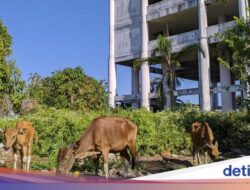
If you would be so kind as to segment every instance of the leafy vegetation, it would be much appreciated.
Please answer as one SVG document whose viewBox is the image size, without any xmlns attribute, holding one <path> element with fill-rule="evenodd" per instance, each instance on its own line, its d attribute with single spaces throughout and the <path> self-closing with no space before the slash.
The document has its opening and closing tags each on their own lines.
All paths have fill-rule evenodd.
<svg viewBox="0 0 250 190">
<path fill-rule="evenodd" d="M 29 81 L 28 92 L 30 98 L 38 100 L 42 104 L 58 108 L 69 108 L 75 110 L 81 109 L 86 111 L 87 110 L 99 110 L 107 108 L 107 95 L 103 86 L 103 81 L 98 81 L 86 75 L 81 67 L 77 67 L 75 68 L 66 68 L 63 70 L 54 72 L 51 76 L 43 78 L 36 73 L 31 76 Z"/>
<path fill-rule="evenodd" d="M 20 118 L 4 119 L 0 119 L 0 128 L 7 127 L 14 127 L 17 119 L 25 119 L 31 121 L 38 132 L 39 140 L 42 145 L 43 149 L 41 152 L 35 145 L 33 153 L 41 159 L 46 158 L 50 161 L 41 163 L 38 158 L 32 163 L 34 169 L 48 169 L 56 166 L 57 162 L 57 155 L 60 147 L 74 143 L 80 136 L 93 118 L 102 115 L 110 115 L 123 116 L 132 120 L 138 127 L 137 148 L 140 156 L 149 156 L 157 154 L 165 150 L 170 150 L 174 153 L 178 154 L 184 150 L 191 152 L 192 146 L 190 138 L 190 130 L 192 122 L 197 121 L 207 121 L 213 130 L 216 138 L 218 139 L 220 148 L 222 152 L 227 152 L 235 149 L 250 150 L 250 142 L 249 138 L 250 132 L 250 118 L 246 111 L 225 113 L 217 112 L 201 113 L 197 107 L 185 107 L 180 110 L 172 111 L 167 111 L 155 113 L 149 112 L 145 110 L 132 110 L 116 109 L 112 111 L 86 112 L 75 111 L 64 109 L 57 109 L 53 108 L 41 109 L 35 113 L 26 115 Z"/>
<path fill-rule="evenodd" d="M 12 46 L 12 39 L 8 32 L 7 28 L 0 19 L 0 104 L 1 102 L 0 110 L 1 114 L 6 115 L 4 114 L 9 114 L 9 112 L 14 110 L 17 111 L 20 109 L 22 99 L 24 98 L 24 91 L 23 93 L 25 83 L 24 82 L 21 78 L 21 73 L 20 69 L 16 68 L 15 61 L 11 60 L 10 57 L 12 53 L 11 44 Z"/>
<path fill-rule="evenodd" d="M 244 82 L 248 81 L 249 80 L 249 76 L 247 72 L 247 67 L 250 67 L 250 30 L 249 23 L 243 20 L 236 17 L 235 16 L 236 25 L 231 29 L 227 30 L 219 36 L 222 40 L 223 41 L 219 44 L 219 48 L 221 55 L 218 60 L 220 61 L 220 63 L 231 69 L 234 74 L 235 74 L 237 78 Z"/>
<path fill-rule="evenodd" d="M 245 21 L 236 17 L 234 17 L 236 24 L 233 28 L 227 30 L 223 33 L 217 36 L 223 41 L 218 44 L 218 48 L 220 55 L 218 59 L 219 62 L 225 66 L 230 69 L 237 79 L 239 79 L 243 84 L 250 83 L 250 32 L 250 28 L 249 21 Z"/>
</svg>

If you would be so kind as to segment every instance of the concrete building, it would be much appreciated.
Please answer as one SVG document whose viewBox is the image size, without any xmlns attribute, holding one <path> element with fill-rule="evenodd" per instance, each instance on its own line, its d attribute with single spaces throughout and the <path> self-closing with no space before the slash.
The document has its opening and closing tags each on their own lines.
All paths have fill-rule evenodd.
<svg viewBox="0 0 250 190">
<path fill-rule="evenodd" d="M 216 50 L 216 44 L 219 42 L 215 35 L 233 26 L 234 24 L 233 16 L 238 16 L 247 19 L 248 15 L 248 0 L 228 0 L 226 4 L 213 0 L 110 0 L 110 43 L 109 66 L 109 105 L 114 108 L 117 102 L 131 102 L 133 107 L 144 107 L 149 110 L 152 105 L 152 100 L 157 96 L 151 93 L 150 78 L 150 73 L 162 74 L 162 68 L 150 66 L 145 62 L 139 69 L 133 69 L 133 63 L 135 59 L 150 57 L 157 44 L 157 36 L 160 34 L 168 36 L 172 43 L 172 49 L 173 53 L 180 51 L 183 47 L 199 42 L 204 52 L 200 52 L 198 54 L 191 54 L 181 61 L 181 66 L 176 72 L 178 77 L 189 80 L 198 81 L 198 88 L 175 90 L 175 96 L 199 95 L 200 106 L 203 111 L 207 111 L 218 108 L 218 98 L 221 97 L 221 109 L 225 111 L 234 109 L 235 105 L 235 94 L 237 91 L 241 92 L 243 88 L 239 85 L 235 85 L 235 80 L 228 69 L 223 66 L 218 64 L 217 60 L 218 54 Z M 130 67 L 132 75 L 131 94 L 129 95 L 117 96 L 116 90 L 117 86 L 116 78 L 117 76 L 116 70 L 119 65 Z"/>
</svg>

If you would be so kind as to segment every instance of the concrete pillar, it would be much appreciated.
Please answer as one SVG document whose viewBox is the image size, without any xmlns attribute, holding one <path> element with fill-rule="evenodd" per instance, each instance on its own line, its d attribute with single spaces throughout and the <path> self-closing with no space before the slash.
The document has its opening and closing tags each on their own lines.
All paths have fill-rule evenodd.
<svg viewBox="0 0 250 190">
<path fill-rule="evenodd" d="M 220 80 L 222 88 L 224 86 L 230 86 L 232 85 L 231 74 L 230 70 L 225 67 L 223 67 L 225 66 L 221 64 L 219 65 L 220 71 Z M 232 93 L 228 92 L 224 92 L 226 93 L 221 93 L 222 103 L 222 111 L 228 111 L 233 110 L 233 97 Z"/>
<path fill-rule="evenodd" d="M 198 0 L 198 4 L 199 24 L 200 44 L 203 51 L 199 51 L 198 55 L 199 67 L 199 81 L 200 95 L 200 99 L 201 107 L 202 111 L 210 111 L 211 109 L 210 85 L 210 62 L 209 49 L 207 35 L 207 25 L 208 27 L 207 20 L 207 12 L 205 2 L 205 0 Z"/>
<path fill-rule="evenodd" d="M 247 19 L 247 13 L 248 15 L 247 11 L 247 7 L 248 3 L 245 2 L 248 0 L 238 0 L 239 10 L 239 17 L 243 19 Z"/>
<path fill-rule="evenodd" d="M 139 89 L 139 69 L 135 69 L 133 68 L 131 69 L 132 71 L 131 75 L 132 77 L 132 94 L 137 96 L 137 98 L 140 92 Z M 139 108 L 139 104 L 138 100 L 134 100 L 132 103 L 132 107 L 135 108 Z"/>
<path fill-rule="evenodd" d="M 248 0 L 238 0 L 239 8 L 239 17 L 245 20 L 249 19 L 249 14 L 248 9 L 247 11 L 249 5 Z M 242 94 L 243 99 L 246 99 L 247 97 L 250 93 L 249 90 L 250 92 L 250 85 L 247 83 L 245 88 L 247 89 L 243 91 Z M 250 70 L 248 67 L 247 70 Z"/>
<path fill-rule="evenodd" d="M 148 63 L 145 62 L 142 66 L 141 64 L 141 106 L 149 110 L 150 108 L 149 96 L 150 88 L 150 74 L 149 67 Z M 141 3 L 142 22 L 142 27 L 141 25 L 142 33 L 142 47 L 141 58 L 147 58 L 148 56 L 148 40 L 149 42 L 148 35 L 148 26 L 146 18 L 147 12 L 148 0 L 142 0 Z"/>
<path fill-rule="evenodd" d="M 246 0 L 246 18 L 249 19 L 249 11 L 248 10 L 249 6 L 249 2 L 250 1 Z"/>
<path fill-rule="evenodd" d="M 109 73 L 108 77 L 109 85 L 109 106 L 113 108 L 115 107 L 116 86 L 116 72 L 115 53 L 115 0 L 110 0 L 110 34 L 109 39 L 110 37 L 109 60 Z"/>
<path fill-rule="evenodd" d="M 221 63 L 219 66 L 220 74 L 220 78 L 221 86 L 231 86 L 232 84 L 231 71 L 223 65 Z M 229 92 L 224 92 L 226 93 L 221 93 L 222 103 L 222 111 L 228 111 L 233 110 L 233 94 Z M 226 22 L 226 17 L 223 15 L 222 15 L 218 17 L 218 23 L 221 24 L 222 24 Z"/>
</svg>

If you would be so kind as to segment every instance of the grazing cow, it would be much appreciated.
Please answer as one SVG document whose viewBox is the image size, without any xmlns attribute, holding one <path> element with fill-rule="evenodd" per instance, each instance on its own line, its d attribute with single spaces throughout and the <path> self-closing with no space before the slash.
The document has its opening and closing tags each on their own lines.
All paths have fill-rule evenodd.
<svg viewBox="0 0 250 190">
<path fill-rule="evenodd" d="M 18 157 L 17 152 L 20 151 L 21 163 L 21 168 L 27 170 L 31 169 L 30 168 L 31 157 L 33 140 L 38 141 L 37 135 L 35 129 L 33 128 L 31 123 L 26 121 L 18 121 L 16 125 L 16 128 L 11 128 L 5 129 L 4 134 L 5 140 L 5 144 L 4 149 L 8 151 L 11 147 L 13 149 L 14 157 L 14 164 L 13 168 L 17 170 L 17 161 Z"/>
<path fill-rule="evenodd" d="M 219 157 L 218 143 L 216 142 L 214 138 L 213 133 L 207 122 L 201 122 L 203 123 L 197 122 L 196 122 L 192 124 L 191 139 L 192 137 L 193 147 L 193 158 L 194 164 L 196 164 L 198 158 L 198 164 L 202 164 L 199 153 L 201 149 L 203 152 L 204 150 L 205 162 L 206 164 L 207 162 L 207 152 L 213 161 L 218 159 Z"/>
<path fill-rule="evenodd" d="M 101 153 L 104 159 L 104 170 L 106 178 L 108 177 L 108 166 L 109 154 L 110 152 L 115 153 L 119 152 L 120 154 L 125 160 L 130 161 L 130 158 L 127 152 L 127 147 L 132 155 L 132 170 L 135 166 L 136 152 L 136 144 L 137 126 L 129 120 L 125 118 L 121 117 L 116 117 L 102 116 L 93 120 L 83 134 L 79 140 L 73 146 L 68 148 L 60 149 L 58 156 L 59 165 L 58 163 L 57 173 L 62 174 L 68 173 L 74 164 L 76 159 L 82 159 L 88 156 L 98 155 L 96 159 L 94 159 L 96 168 L 95 171 L 97 176 L 99 161 L 99 157 Z"/>
</svg>

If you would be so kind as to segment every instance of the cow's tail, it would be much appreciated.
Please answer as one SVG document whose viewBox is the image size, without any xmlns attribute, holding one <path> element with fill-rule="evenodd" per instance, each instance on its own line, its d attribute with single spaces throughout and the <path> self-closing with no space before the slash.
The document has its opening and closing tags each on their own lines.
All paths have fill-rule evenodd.
<svg viewBox="0 0 250 190">
<path fill-rule="evenodd" d="M 138 128 L 137 125 L 127 118 L 125 120 L 129 126 L 130 125 L 133 129 L 134 131 L 134 136 L 132 138 L 131 144 L 128 145 L 128 147 L 132 157 L 131 163 L 132 165 L 132 169 L 134 169 L 137 161 L 138 155 L 136 148 L 136 144 L 137 132 Z"/>
<path fill-rule="evenodd" d="M 37 144 L 40 150 L 42 149 L 42 145 L 41 144 L 38 140 L 38 136 L 36 130 L 35 133 L 35 137 L 34 141 L 35 139 L 35 144 Z"/>
</svg>

